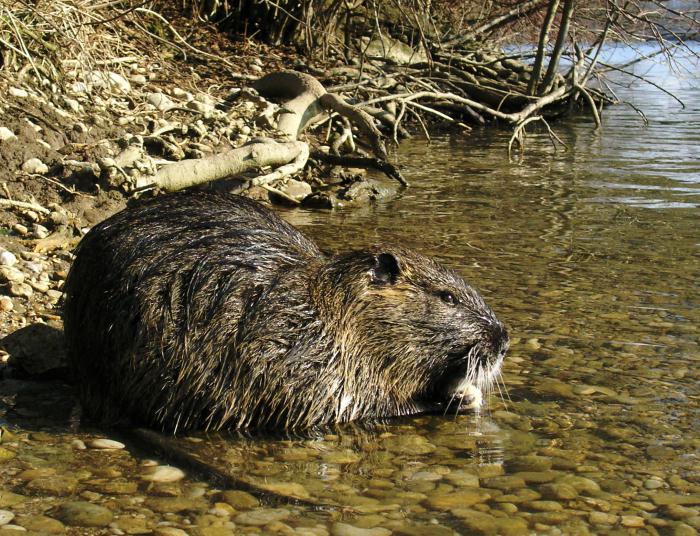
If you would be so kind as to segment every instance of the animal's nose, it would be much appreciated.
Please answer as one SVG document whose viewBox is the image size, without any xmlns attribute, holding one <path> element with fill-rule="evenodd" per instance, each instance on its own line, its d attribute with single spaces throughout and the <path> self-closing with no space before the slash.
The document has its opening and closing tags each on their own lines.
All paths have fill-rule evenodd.
<svg viewBox="0 0 700 536">
<path fill-rule="evenodd" d="M 503 355 L 507 349 L 509 344 L 509 336 L 506 327 L 497 321 L 490 324 L 489 329 L 489 336 L 494 355 L 499 356 Z"/>
</svg>

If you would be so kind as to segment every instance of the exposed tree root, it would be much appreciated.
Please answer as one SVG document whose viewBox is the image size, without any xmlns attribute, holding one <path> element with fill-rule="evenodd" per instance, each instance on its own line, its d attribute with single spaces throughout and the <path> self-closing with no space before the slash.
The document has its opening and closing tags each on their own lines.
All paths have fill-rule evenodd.
<svg viewBox="0 0 700 536">
<path fill-rule="evenodd" d="M 45 214 L 50 214 L 50 210 L 42 206 L 35 203 L 27 202 L 17 201 L 10 199 L 0 198 L 0 206 L 9 206 L 13 207 L 27 210 L 31 210 Z"/>
<path fill-rule="evenodd" d="M 200 159 L 185 160 L 162 167 L 154 176 L 140 178 L 135 185 L 138 190 L 150 187 L 156 187 L 168 191 L 174 191 L 225 178 L 238 176 L 243 173 L 269 166 L 283 166 L 294 162 L 293 167 L 302 169 L 305 162 L 304 154 L 308 159 L 308 147 L 306 143 L 298 141 L 277 142 L 270 139 L 257 139 L 239 148 Z M 286 169 L 278 178 L 289 174 Z"/>
<path fill-rule="evenodd" d="M 312 159 L 333 165 L 336 165 L 366 169 L 375 169 L 381 171 L 391 178 L 398 181 L 403 187 L 408 187 L 409 184 L 397 168 L 387 161 L 376 158 L 358 157 L 333 155 L 324 153 L 320 151 L 314 151 L 311 155 Z"/>
<path fill-rule="evenodd" d="M 279 71 L 264 76 L 254 83 L 253 87 L 265 98 L 279 98 L 286 99 L 282 106 L 277 122 L 277 128 L 292 139 L 296 139 L 302 131 L 325 111 L 332 111 L 350 120 L 364 134 L 376 157 L 386 159 L 387 155 L 381 133 L 374 124 L 372 116 L 360 108 L 347 103 L 343 97 L 334 93 L 328 93 L 321 83 L 311 75 L 293 71 Z"/>
</svg>

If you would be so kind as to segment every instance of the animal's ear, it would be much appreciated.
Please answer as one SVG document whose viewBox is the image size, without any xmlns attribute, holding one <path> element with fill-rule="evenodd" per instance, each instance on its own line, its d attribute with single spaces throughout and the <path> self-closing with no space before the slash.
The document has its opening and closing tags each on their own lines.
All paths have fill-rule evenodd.
<svg viewBox="0 0 700 536">
<path fill-rule="evenodd" d="M 370 274 L 372 283 L 380 285 L 394 284 L 400 273 L 400 268 L 399 263 L 395 255 L 386 252 L 376 255 L 374 258 L 374 263 L 370 271 Z"/>
</svg>

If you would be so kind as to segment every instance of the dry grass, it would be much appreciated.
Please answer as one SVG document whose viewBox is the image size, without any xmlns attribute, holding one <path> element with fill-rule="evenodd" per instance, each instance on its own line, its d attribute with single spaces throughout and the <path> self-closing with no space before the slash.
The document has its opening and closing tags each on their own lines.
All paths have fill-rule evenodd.
<svg viewBox="0 0 700 536">
<path fill-rule="evenodd" d="M 123 36 L 128 34 L 126 22 L 132 11 L 128 2 L 98 2 L 83 0 L 40 2 L 34 5 L 22 0 L 0 0 L 0 53 L 2 57 L 2 70 L 6 76 L 21 80 L 29 74 L 44 85 L 53 82 L 61 82 L 68 71 L 81 70 L 85 73 L 103 70 L 127 58 L 141 56 L 145 51 L 139 51 Z"/>
</svg>

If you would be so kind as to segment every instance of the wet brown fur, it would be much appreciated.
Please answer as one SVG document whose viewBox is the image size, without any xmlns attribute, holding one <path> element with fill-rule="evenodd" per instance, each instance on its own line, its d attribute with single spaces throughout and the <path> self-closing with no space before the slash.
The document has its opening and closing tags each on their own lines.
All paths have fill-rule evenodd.
<svg viewBox="0 0 700 536">
<path fill-rule="evenodd" d="M 411 250 L 395 246 L 379 246 L 329 258 L 323 255 L 313 242 L 265 208 L 249 200 L 220 194 L 180 193 L 160 197 L 124 211 L 99 224 L 83 238 L 66 284 L 65 329 L 69 358 L 79 384 L 84 413 L 88 418 L 110 424 L 127 420 L 165 430 L 258 427 L 295 428 L 366 418 L 410 414 L 446 406 L 457 382 L 466 377 L 482 388 L 492 381 L 499 368 L 509 340 L 504 328 L 476 291 L 452 271 Z"/>
</svg>

